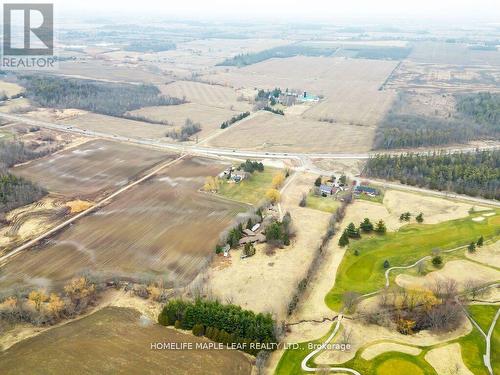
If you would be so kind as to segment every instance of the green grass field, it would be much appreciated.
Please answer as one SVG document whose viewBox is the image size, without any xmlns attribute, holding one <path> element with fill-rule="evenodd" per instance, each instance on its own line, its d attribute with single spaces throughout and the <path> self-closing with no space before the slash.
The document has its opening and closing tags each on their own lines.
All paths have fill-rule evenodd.
<svg viewBox="0 0 500 375">
<path fill-rule="evenodd" d="M 384 353 L 369 361 L 362 359 L 361 354 L 364 348 L 357 351 L 355 358 L 343 364 L 337 364 L 332 366 L 352 368 L 363 374 L 392 375 L 410 374 L 421 375 L 436 375 L 434 369 L 424 359 L 425 351 L 417 356 L 414 356 L 398 352 L 390 352 Z M 308 374 L 301 369 L 301 362 L 311 351 L 308 347 L 308 343 L 322 343 L 330 335 L 331 331 L 320 339 L 300 344 L 298 349 L 290 349 L 286 350 L 276 368 L 275 375 Z M 313 357 L 309 364 L 312 368 L 315 363 Z M 338 333 L 336 338 L 340 337 L 340 333 Z M 317 365 L 316 363 L 316 367 L 323 367 Z"/>
<path fill-rule="evenodd" d="M 485 352 L 485 339 L 475 327 L 470 334 L 457 340 L 461 347 L 462 357 L 466 365 L 474 374 L 483 375 L 488 375 L 488 371 L 484 365 L 482 357 Z M 494 317 L 499 307 L 498 305 L 470 305 L 469 312 L 473 318 L 483 330 L 487 334 Z M 491 340 L 491 363 L 495 374 L 500 374 L 500 325 L 497 321 Z"/>
<path fill-rule="evenodd" d="M 230 199 L 250 204 L 255 204 L 265 198 L 266 191 L 271 188 L 273 176 L 280 171 L 272 168 L 265 168 L 264 172 L 254 172 L 251 177 L 237 184 L 224 182 L 217 193 Z"/>
<path fill-rule="evenodd" d="M 369 361 L 362 359 L 360 355 L 361 351 L 358 351 L 355 358 L 343 364 L 342 367 L 354 368 L 362 374 L 391 375 L 400 375 L 404 374 L 419 375 L 437 375 L 437 373 L 429 363 L 425 361 L 423 352 L 417 356 L 415 356 L 399 352 L 388 352 L 381 354 Z"/>
<path fill-rule="evenodd" d="M 500 234 L 500 217 L 497 210 L 497 215 L 486 218 L 481 222 L 475 222 L 471 220 L 471 216 L 463 219 L 455 220 L 433 225 L 411 224 L 404 226 L 397 232 L 392 232 L 382 236 L 375 235 L 365 236 L 361 239 L 350 243 L 349 248 L 341 264 L 337 273 L 335 285 L 325 298 L 325 302 L 332 309 L 338 311 L 341 306 L 341 299 L 344 292 L 353 291 L 363 294 L 375 291 L 382 288 L 385 283 L 383 263 L 387 259 L 391 266 L 402 266 L 409 265 L 423 257 L 431 254 L 433 249 L 439 248 L 443 250 L 450 249 L 467 244 L 483 235 L 485 239 L 496 237 Z M 355 250 L 359 251 L 359 256 L 354 255 Z"/>
<path fill-rule="evenodd" d="M 329 213 L 334 213 L 340 205 L 340 202 L 330 197 L 315 196 L 312 192 L 307 196 L 306 207 L 322 211 Z"/>
</svg>

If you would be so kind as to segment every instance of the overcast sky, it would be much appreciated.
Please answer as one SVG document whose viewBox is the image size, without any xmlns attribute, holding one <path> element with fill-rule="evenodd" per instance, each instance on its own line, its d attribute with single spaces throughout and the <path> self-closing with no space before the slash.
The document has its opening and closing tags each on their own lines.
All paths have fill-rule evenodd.
<svg viewBox="0 0 500 375">
<path fill-rule="evenodd" d="M 54 0 L 58 13 L 66 14 L 70 11 L 79 14 L 91 14 L 95 16 L 126 13 L 138 15 L 175 16 L 189 17 L 194 19 L 223 18 L 249 19 L 253 18 L 302 19 L 328 19 L 357 18 L 361 19 L 402 18 L 412 20 L 417 18 L 434 20 L 439 19 L 454 20 L 459 19 L 477 21 L 500 22 L 500 0 L 479 0 L 471 1 L 449 0 L 333 0 L 138 0 L 134 1 L 116 0 Z"/>
</svg>

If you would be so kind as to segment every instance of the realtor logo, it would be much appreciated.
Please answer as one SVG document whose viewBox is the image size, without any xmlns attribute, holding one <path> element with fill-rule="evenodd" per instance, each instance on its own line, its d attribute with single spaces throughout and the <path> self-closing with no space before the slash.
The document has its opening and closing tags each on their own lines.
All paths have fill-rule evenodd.
<svg viewBox="0 0 500 375">
<path fill-rule="evenodd" d="M 53 16 L 53 4 L 16 4 L 10 3 L 3 6 L 3 33 L 4 37 L 3 44 L 3 55 L 13 55 L 17 56 L 24 55 L 52 55 L 54 43 Z M 15 32 L 21 30 L 21 32 Z"/>
<path fill-rule="evenodd" d="M 27 3 L 8 3 L 3 5 L 3 40 L 2 63 L 0 67 L 10 69 L 25 69 L 52 68 L 55 61 L 53 56 L 54 48 L 54 17 L 53 4 Z"/>
</svg>

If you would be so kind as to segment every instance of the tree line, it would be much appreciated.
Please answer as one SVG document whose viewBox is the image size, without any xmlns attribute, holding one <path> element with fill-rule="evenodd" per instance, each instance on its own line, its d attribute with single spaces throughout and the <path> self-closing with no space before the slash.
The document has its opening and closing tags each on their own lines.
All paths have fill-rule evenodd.
<svg viewBox="0 0 500 375">
<path fill-rule="evenodd" d="M 161 95 L 160 91 L 155 85 L 137 85 L 121 83 L 114 83 L 46 76 L 22 76 L 21 83 L 25 88 L 27 97 L 42 107 L 61 108 L 73 108 L 86 110 L 101 114 L 121 117 L 127 112 L 147 106 L 177 105 L 186 102 L 182 99 Z"/>
<path fill-rule="evenodd" d="M 251 65 L 273 58 L 285 58 L 299 56 L 299 55 L 316 57 L 323 56 L 330 56 L 334 54 L 337 49 L 336 47 L 321 47 L 302 45 L 292 44 L 290 45 L 276 47 L 262 51 L 253 53 L 240 54 L 226 60 L 216 65 L 221 66 L 238 66 L 238 67 Z"/>
<path fill-rule="evenodd" d="M 270 314 L 255 313 L 251 311 L 243 309 L 239 306 L 231 304 L 222 304 L 217 301 L 211 301 L 198 299 L 193 302 L 179 299 L 171 299 L 164 307 L 158 317 L 159 324 L 166 326 L 174 325 L 177 328 L 192 330 L 195 328 L 196 333 L 200 335 L 210 333 L 214 336 L 214 331 L 217 330 L 217 339 L 221 337 L 221 332 L 226 332 L 223 334 L 225 343 L 242 343 L 246 342 L 263 343 L 272 343 L 276 342 L 275 331 L 275 324 Z"/>
<path fill-rule="evenodd" d="M 201 131 L 201 125 L 198 123 L 194 123 L 189 117 L 181 128 L 182 129 L 169 131 L 166 135 L 166 136 L 176 140 L 178 140 L 182 142 L 187 141 L 189 140 L 191 136 Z"/>
<path fill-rule="evenodd" d="M 453 191 L 460 194 L 465 194 L 473 196 L 480 196 L 490 199 L 500 199 L 500 150 L 467 153 L 457 153 L 453 154 L 437 153 L 430 155 L 417 154 L 393 155 L 377 155 L 369 159 L 363 171 L 364 176 L 380 178 L 388 180 L 397 180 L 404 184 L 428 188 L 441 191 Z"/>
<path fill-rule="evenodd" d="M 35 202 L 48 193 L 42 187 L 23 178 L 14 175 L 8 172 L 8 168 L 20 163 L 43 156 L 51 152 L 49 149 L 43 152 L 37 152 L 27 149 L 22 142 L 0 142 L 0 213 L 4 213 L 21 206 Z"/>
<path fill-rule="evenodd" d="M 128 44 L 124 49 L 125 51 L 138 52 L 159 52 L 172 50 L 176 50 L 176 44 L 172 42 L 168 41 L 156 40 L 150 40 L 146 41 L 142 40 L 140 41 L 135 41 Z"/>
<path fill-rule="evenodd" d="M 250 112 L 247 111 L 234 116 L 229 120 L 226 121 L 221 124 L 220 128 L 223 129 L 227 128 L 233 124 L 249 116 L 250 116 Z"/>
<path fill-rule="evenodd" d="M 376 132 L 374 144 L 374 149 L 388 149 L 443 145 L 455 143 L 465 143 L 479 139 L 497 139 L 500 135 L 500 94 L 478 93 L 469 95 L 461 95 L 456 97 L 456 115 L 447 119 L 430 117 L 408 114 L 399 114 L 397 107 L 388 113 L 379 126 Z M 401 97 L 395 106 L 401 106 L 403 101 Z"/>
</svg>

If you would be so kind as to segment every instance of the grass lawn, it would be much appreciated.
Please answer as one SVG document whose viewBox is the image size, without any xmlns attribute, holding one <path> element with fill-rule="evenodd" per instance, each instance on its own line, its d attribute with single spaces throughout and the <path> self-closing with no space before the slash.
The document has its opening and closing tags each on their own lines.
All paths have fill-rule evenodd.
<svg viewBox="0 0 500 375">
<path fill-rule="evenodd" d="M 273 177 L 280 170 L 272 168 L 265 168 L 264 172 L 254 172 L 251 177 L 237 184 L 224 182 L 221 186 L 218 193 L 219 194 L 228 198 L 238 201 L 251 204 L 256 204 L 264 198 L 267 190 L 270 189 Z"/>
<path fill-rule="evenodd" d="M 340 202 L 331 197 L 317 196 L 311 193 L 307 196 L 306 207 L 330 213 L 334 213 L 340 205 Z"/>
<path fill-rule="evenodd" d="M 384 195 L 384 191 L 377 187 L 376 188 L 380 193 L 379 195 L 372 197 L 368 195 L 364 194 L 359 194 L 361 195 L 356 196 L 356 199 L 363 200 L 371 202 L 383 204 Z"/>
<path fill-rule="evenodd" d="M 433 225 L 411 224 L 404 226 L 397 232 L 390 232 L 383 236 L 375 235 L 365 236 L 361 239 L 356 241 L 351 240 L 348 250 L 339 268 L 336 278 L 335 285 L 325 298 L 326 304 L 332 309 L 338 311 L 341 306 L 341 299 L 344 292 L 353 291 L 363 294 L 375 291 L 382 288 L 385 284 L 383 263 L 387 259 L 391 266 L 403 266 L 412 264 L 419 259 L 432 253 L 432 249 L 439 248 L 443 250 L 465 245 L 483 235 L 485 239 L 496 237 L 500 234 L 500 217 L 497 210 L 497 215 L 486 218 L 481 222 L 475 222 L 469 217 Z M 359 252 L 358 256 L 353 255 L 355 250 Z"/>
</svg>

